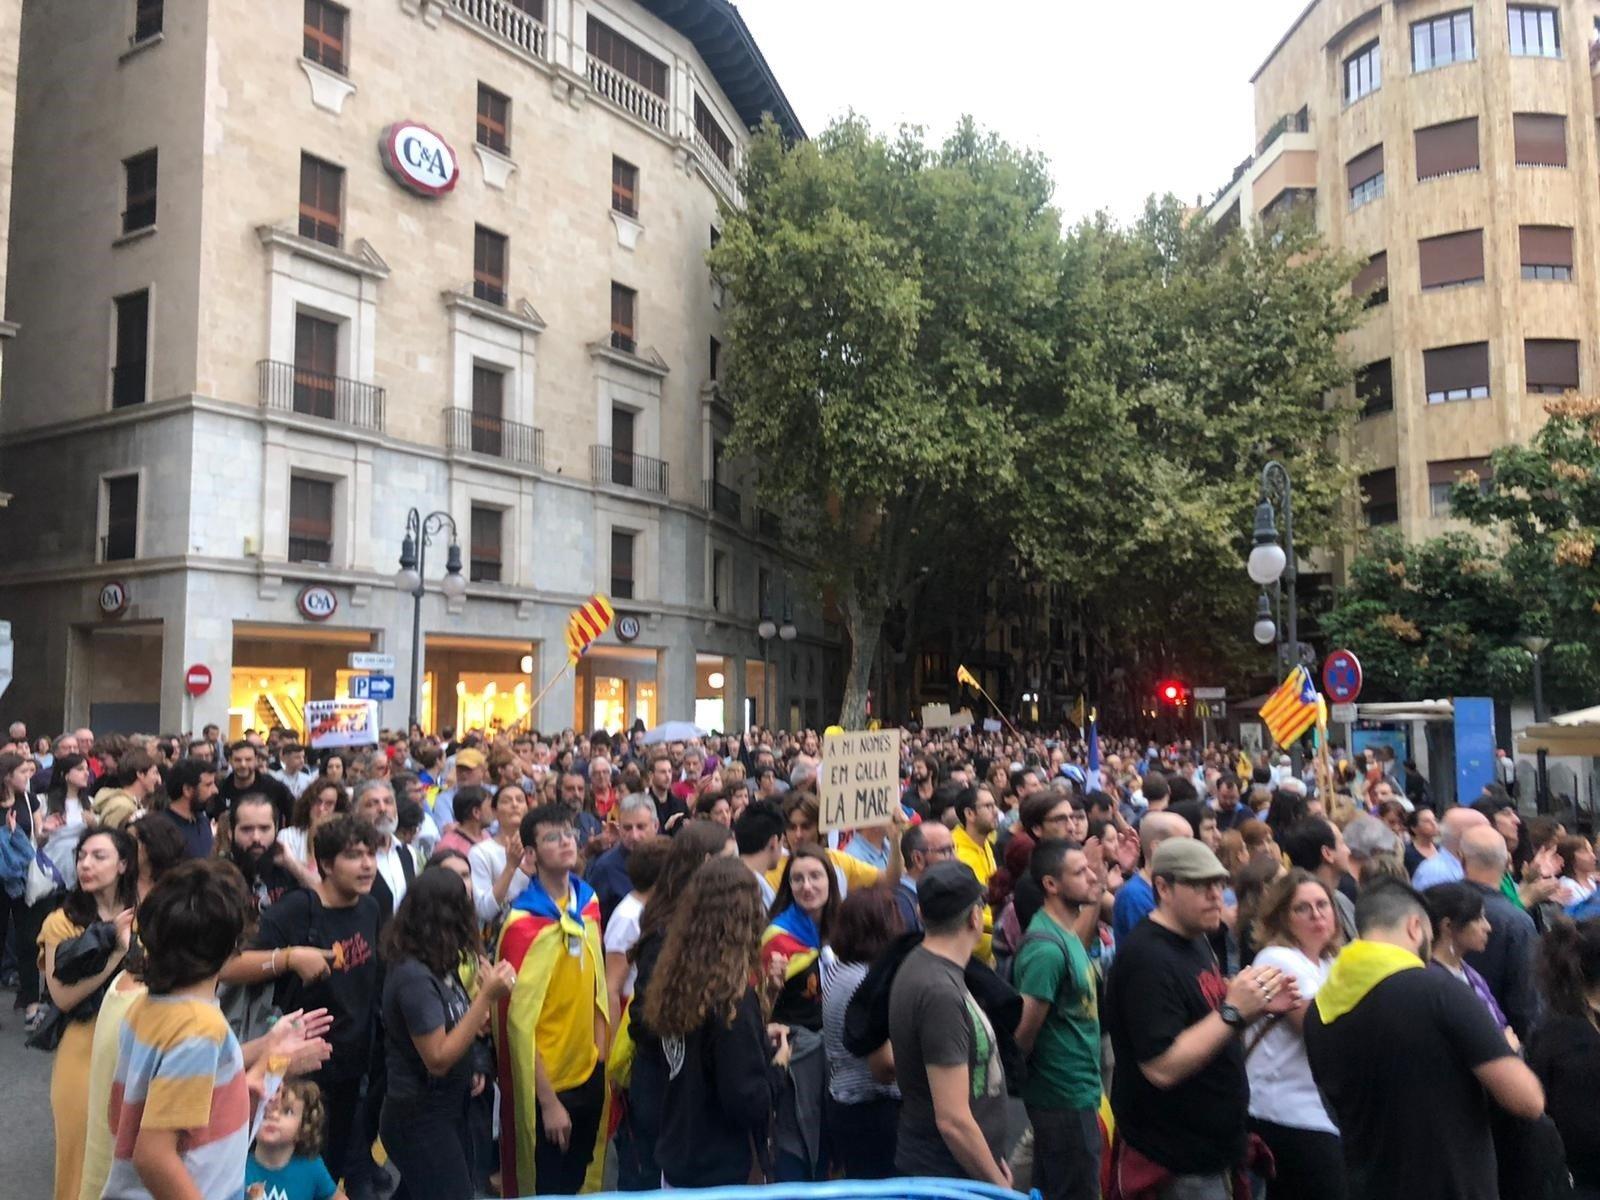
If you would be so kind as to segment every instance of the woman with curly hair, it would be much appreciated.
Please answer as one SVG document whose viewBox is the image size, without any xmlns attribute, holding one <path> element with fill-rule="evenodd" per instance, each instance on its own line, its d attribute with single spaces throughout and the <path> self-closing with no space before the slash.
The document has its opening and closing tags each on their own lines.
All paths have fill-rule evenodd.
<svg viewBox="0 0 1600 1200">
<path fill-rule="evenodd" d="M 769 1032 L 775 1035 L 780 1056 L 785 1048 L 783 1032 L 767 1028 L 760 994 L 753 984 L 765 912 L 754 875 L 737 859 L 720 859 L 706 864 L 690 881 L 668 929 L 657 969 L 643 998 L 644 1016 L 663 1044 L 668 1071 L 657 1156 L 667 1185 L 677 1188 L 746 1184 L 752 1171 L 752 1147 L 765 1148 L 780 1082 Z"/>
<path fill-rule="evenodd" d="M 463 961 L 476 962 L 481 951 L 478 922 L 468 891 L 450 869 L 430 867 L 418 875 L 382 936 L 386 970 L 382 1006 L 388 1077 L 380 1120 L 380 1136 L 402 1179 L 396 1197 L 436 1200 L 471 1200 L 475 1190 L 466 1112 L 474 1084 L 474 1066 L 468 1054 L 495 1004 L 512 991 L 517 973 L 508 961 L 480 971 L 477 995 L 469 1001 L 459 975 Z"/>
<path fill-rule="evenodd" d="M 316 827 L 335 814 L 349 811 L 349 798 L 344 786 L 337 780 L 325 775 L 314 780 L 295 801 L 289 826 L 279 832 L 276 839 L 284 848 L 282 859 L 284 865 L 302 886 L 313 888 L 320 879 L 312 844 Z"/>
</svg>

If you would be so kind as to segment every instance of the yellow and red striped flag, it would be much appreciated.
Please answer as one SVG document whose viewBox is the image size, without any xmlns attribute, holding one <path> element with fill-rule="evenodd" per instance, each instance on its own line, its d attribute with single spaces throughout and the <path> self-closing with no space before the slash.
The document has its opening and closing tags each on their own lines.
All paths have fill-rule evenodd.
<svg viewBox="0 0 1600 1200">
<path fill-rule="evenodd" d="M 963 665 L 958 664 L 957 679 L 959 684 L 965 684 L 977 690 L 982 691 L 980 684 L 974 675 Z"/>
<path fill-rule="evenodd" d="M 596 594 L 571 613 L 568 620 L 566 634 L 569 662 L 575 665 L 591 643 L 600 637 L 612 624 L 615 614 L 611 603 L 605 595 Z"/>
<path fill-rule="evenodd" d="M 1321 699 L 1315 688 L 1309 673 L 1303 666 L 1296 666 L 1277 689 L 1265 701 L 1261 709 L 1261 716 L 1275 742 L 1286 750 L 1315 723 L 1321 710 Z"/>
</svg>

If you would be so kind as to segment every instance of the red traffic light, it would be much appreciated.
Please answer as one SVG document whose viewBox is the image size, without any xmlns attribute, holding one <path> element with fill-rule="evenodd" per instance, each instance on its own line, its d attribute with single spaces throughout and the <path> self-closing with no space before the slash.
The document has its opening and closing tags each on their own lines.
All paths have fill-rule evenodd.
<svg viewBox="0 0 1600 1200">
<path fill-rule="evenodd" d="M 1188 703 L 1189 689 L 1182 681 L 1172 680 L 1161 681 L 1157 686 L 1157 696 L 1159 701 L 1165 704 L 1179 706 Z"/>
<path fill-rule="evenodd" d="M 1181 693 L 1179 688 L 1175 685 L 1169 684 L 1163 688 L 1163 696 L 1170 702 L 1176 702 Z"/>
</svg>

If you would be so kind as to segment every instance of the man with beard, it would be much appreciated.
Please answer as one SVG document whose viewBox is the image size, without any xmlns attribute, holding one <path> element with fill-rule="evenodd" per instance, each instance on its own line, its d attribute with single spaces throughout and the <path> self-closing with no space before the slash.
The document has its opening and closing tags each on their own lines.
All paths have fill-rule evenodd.
<svg viewBox="0 0 1600 1200">
<path fill-rule="evenodd" d="M 280 781 L 262 771 L 260 752 L 251 742 L 242 740 L 231 746 L 229 753 L 230 774 L 218 783 L 211 816 L 215 817 L 230 810 L 240 796 L 253 793 L 265 796 L 273 802 L 278 825 L 283 828 L 291 819 L 294 799 L 288 788 Z"/>
<path fill-rule="evenodd" d="M 252 896 L 252 903 L 257 916 L 297 886 L 295 879 L 282 864 L 283 847 L 276 840 L 275 810 L 271 800 L 259 794 L 247 794 L 234 803 L 228 854 L 230 859 L 243 875 Z"/>
<path fill-rule="evenodd" d="M 415 875 L 416 863 L 408 848 L 397 840 L 398 814 L 393 788 L 387 780 L 368 779 L 357 785 L 352 796 L 355 815 L 372 826 L 377 835 L 374 851 L 377 876 L 371 892 L 380 910 L 380 928 L 394 914 Z"/>
</svg>

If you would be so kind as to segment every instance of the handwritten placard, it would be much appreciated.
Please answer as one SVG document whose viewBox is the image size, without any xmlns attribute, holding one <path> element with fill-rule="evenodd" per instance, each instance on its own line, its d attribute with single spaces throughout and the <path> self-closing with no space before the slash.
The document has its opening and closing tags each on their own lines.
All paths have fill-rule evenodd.
<svg viewBox="0 0 1600 1200">
<path fill-rule="evenodd" d="M 899 774 L 901 735 L 899 729 L 870 731 L 842 732 L 826 737 L 823 744 L 819 783 L 820 829 L 841 830 L 890 824 L 901 793 Z"/>
</svg>

